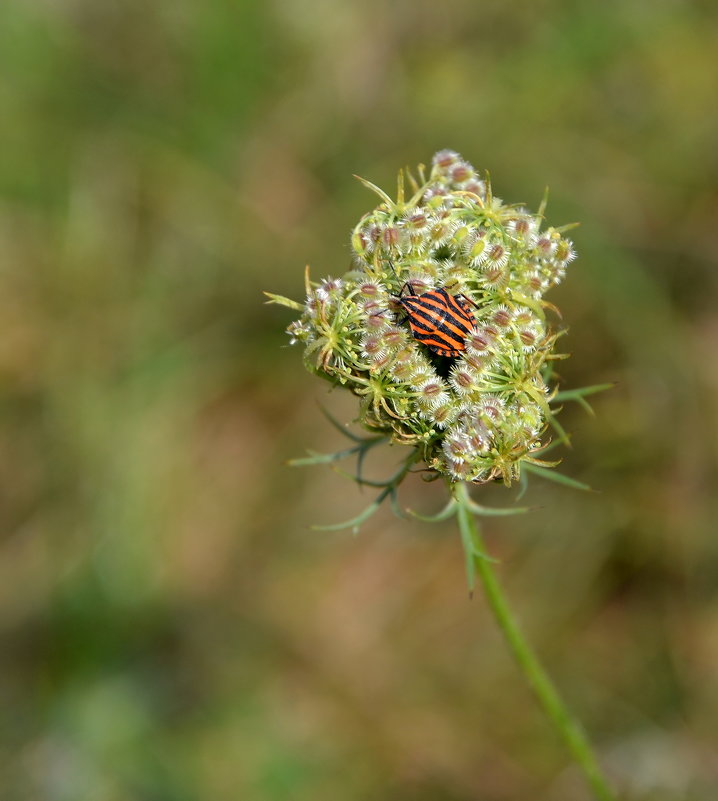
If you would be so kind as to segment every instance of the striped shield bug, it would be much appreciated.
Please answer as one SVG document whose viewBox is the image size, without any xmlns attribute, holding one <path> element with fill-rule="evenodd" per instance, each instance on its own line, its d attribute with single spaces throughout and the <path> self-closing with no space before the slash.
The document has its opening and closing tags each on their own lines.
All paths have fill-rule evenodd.
<svg viewBox="0 0 718 801">
<path fill-rule="evenodd" d="M 425 292 L 421 295 L 414 294 L 411 285 L 407 282 L 395 299 L 396 303 L 405 311 L 413 337 L 418 341 L 442 357 L 458 357 L 465 349 L 465 339 L 476 324 L 471 302 L 462 295 L 453 296 L 443 287 Z M 403 296 L 403 291 L 408 286 L 411 294 Z"/>
</svg>

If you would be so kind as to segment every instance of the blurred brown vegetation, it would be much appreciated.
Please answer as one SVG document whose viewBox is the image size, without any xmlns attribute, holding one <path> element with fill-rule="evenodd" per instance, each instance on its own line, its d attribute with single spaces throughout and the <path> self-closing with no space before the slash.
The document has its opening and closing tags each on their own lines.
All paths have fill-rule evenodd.
<svg viewBox="0 0 718 801">
<path fill-rule="evenodd" d="M 304 263 L 318 276 L 345 271 L 351 225 L 374 203 L 352 172 L 391 188 L 398 166 L 425 161 L 440 147 L 452 147 L 491 174 L 497 195 L 536 207 L 548 183 L 550 222 L 582 221 L 575 238 L 580 257 L 552 299 L 563 309 L 573 358 L 560 366 L 566 387 L 616 380 L 617 388 L 595 400 L 596 418 L 568 407 L 561 419 L 574 438 L 561 470 L 601 490 L 593 495 L 535 483 L 528 498 L 541 511 L 488 526 L 490 548 L 531 640 L 591 734 L 603 762 L 628 799 L 712 801 L 718 796 L 717 278 L 718 156 L 717 12 L 713 3 L 639 2 L 436 3 L 191 1 L 4 0 L 0 5 L 0 400 L 0 797 L 5 801 L 341 800 L 495 801 L 587 799 L 582 784 L 511 662 L 479 596 L 468 602 L 455 528 L 399 521 L 383 510 L 356 536 L 309 531 L 310 523 L 340 521 L 372 497 L 327 469 L 291 470 L 283 462 L 308 448 L 334 450 L 344 445 L 316 408 L 317 399 L 350 420 L 353 402 L 311 380 L 285 336 L 286 310 L 261 305 L 262 288 L 300 298 Z M 439 507 L 442 490 L 414 481 L 401 502 L 428 512 Z M 510 490 L 480 490 L 486 503 L 510 503 Z M 393 464 L 391 452 L 372 465 L 378 476 Z"/>
</svg>

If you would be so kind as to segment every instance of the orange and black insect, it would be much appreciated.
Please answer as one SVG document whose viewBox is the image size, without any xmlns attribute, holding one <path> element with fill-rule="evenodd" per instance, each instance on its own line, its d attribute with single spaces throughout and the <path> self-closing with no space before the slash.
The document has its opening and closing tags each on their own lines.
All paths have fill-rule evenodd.
<svg viewBox="0 0 718 801">
<path fill-rule="evenodd" d="M 445 357 L 458 357 L 465 349 L 465 339 L 476 324 L 470 301 L 462 295 L 452 296 L 443 288 L 431 290 L 421 295 L 414 294 L 409 284 L 405 284 L 413 294 L 402 297 L 403 288 L 399 295 L 395 297 L 396 302 L 405 311 L 414 338 L 439 355 Z"/>
</svg>

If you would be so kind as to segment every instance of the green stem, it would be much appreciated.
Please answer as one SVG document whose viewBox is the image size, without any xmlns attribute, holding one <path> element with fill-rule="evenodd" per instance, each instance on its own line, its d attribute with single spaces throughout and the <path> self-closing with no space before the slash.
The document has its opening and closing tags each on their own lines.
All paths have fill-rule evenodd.
<svg viewBox="0 0 718 801">
<path fill-rule="evenodd" d="M 583 730 L 569 711 L 523 635 L 508 605 L 489 560 L 475 554 L 474 558 L 476 569 L 482 582 L 488 603 L 517 663 L 536 695 L 545 712 L 552 721 L 561 737 L 583 772 L 598 801 L 615 801 L 615 797 L 602 773 L 596 758 Z M 476 521 L 469 507 L 470 501 L 466 485 L 460 482 L 451 488 L 457 503 L 458 520 L 463 539 L 474 544 L 475 552 L 483 552 L 484 547 Z"/>
</svg>

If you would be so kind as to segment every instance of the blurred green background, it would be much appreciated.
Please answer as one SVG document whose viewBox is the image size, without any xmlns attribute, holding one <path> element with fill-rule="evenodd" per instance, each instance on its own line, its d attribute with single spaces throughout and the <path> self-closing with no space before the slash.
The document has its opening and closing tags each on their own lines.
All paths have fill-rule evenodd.
<svg viewBox="0 0 718 801">
<path fill-rule="evenodd" d="M 718 11 L 710 2 L 376 2 L 184 0 L 4 0 L 0 5 L 0 786 L 1 801 L 282 801 L 498 801 L 587 799 L 583 784 L 511 662 L 480 597 L 468 601 L 460 545 L 454 528 L 399 521 L 383 509 L 358 535 L 310 531 L 309 525 L 353 516 L 372 496 L 327 469 L 293 470 L 283 463 L 307 449 L 336 450 L 345 444 L 318 411 L 317 401 L 350 420 L 354 402 L 310 379 L 283 331 L 292 313 L 262 304 L 263 288 L 301 299 L 305 262 L 317 277 L 346 270 L 349 229 L 376 200 L 350 177 L 355 172 L 391 190 L 399 166 L 429 161 L 434 150 L 450 146 L 491 175 L 498 196 L 536 208 L 548 183 L 550 223 L 583 222 L 574 233 L 580 257 L 551 299 L 563 309 L 572 359 L 560 365 L 565 387 L 616 380 L 616 389 L 597 398 L 595 419 L 568 407 L 561 420 L 575 436 L 561 470 L 601 490 L 588 495 L 551 484 L 531 486 L 528 499 L 541 510 L 487 526 L 490 548 L 529 637 L 589 731 L 604 765 L 628 799 L 714 801 L 718 796 L 718 400 L 718 68 Z M 403 505 L 437 510 L 443 491 L 416 479 L 404 486 Z M 514 492 L 495 487 L 476 491 L 489 504 L 511 503 Z M 389 452 L 370 467 L 382 476 L 397 457 Z"/>
</svg>

